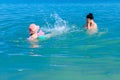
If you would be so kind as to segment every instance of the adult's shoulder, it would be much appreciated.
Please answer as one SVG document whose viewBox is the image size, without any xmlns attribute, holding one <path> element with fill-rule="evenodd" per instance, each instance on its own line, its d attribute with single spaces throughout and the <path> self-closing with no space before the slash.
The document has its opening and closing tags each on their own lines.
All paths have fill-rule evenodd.
<svg viewBox="0 0 120 80">
<path fill-rule="evenodd" d="M 97 23 L 94 22 L 94 27 L 97 27 Z"/>
</svg>

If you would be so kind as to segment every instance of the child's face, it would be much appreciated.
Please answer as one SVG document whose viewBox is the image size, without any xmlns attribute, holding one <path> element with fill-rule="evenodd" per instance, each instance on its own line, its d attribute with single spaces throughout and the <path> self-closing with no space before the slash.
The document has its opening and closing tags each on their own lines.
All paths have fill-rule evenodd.
<svg viewBox="0 0 120 80">
<path fill-rule="evenodd" d="M 30 36 L 31 35 L 35 33 L 33 30 L 29 29 Z"/>
</svg>

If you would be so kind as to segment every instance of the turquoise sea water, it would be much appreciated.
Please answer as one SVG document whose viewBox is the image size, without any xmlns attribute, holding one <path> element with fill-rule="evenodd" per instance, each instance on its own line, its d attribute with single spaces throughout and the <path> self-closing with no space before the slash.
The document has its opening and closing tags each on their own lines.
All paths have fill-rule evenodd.
<svg viewBox="0 0 120 80">
<path fill-rule="evenodd" d="M 0 80 L 120 80 L 120 13 L 120 4 L 114 4 L 109 4 L 54 4 L 0 4 L 0 47 Z M 50 39 L 36 43 L 39 47 L 35 48 L 27 39 L 29 37 L 28 28 L 31 23 L 35 23 L 41 26 L 41 28 L 45 33 L 49 33 L 53 32 L 57 35 L 50 38 Z M 90 12 L 94 13 L 95 21 L 97 23 L 99 30 L 98 34 L 92 35 L 88 35 L 82 28 L 85 23 L 85 16 Z"/>
</svg>

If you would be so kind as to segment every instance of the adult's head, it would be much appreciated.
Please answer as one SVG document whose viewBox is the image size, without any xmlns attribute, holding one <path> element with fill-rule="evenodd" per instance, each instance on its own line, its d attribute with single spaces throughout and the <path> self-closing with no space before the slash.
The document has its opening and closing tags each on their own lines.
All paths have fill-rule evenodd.
<svg viewBox="0 0 120 80">
<path fill-rule="evenodd" d="M 86 17 L 88 23 L 89 23 L 94 20 L 94 17 L 92 13 L 89 13 Z"/>
</svg>

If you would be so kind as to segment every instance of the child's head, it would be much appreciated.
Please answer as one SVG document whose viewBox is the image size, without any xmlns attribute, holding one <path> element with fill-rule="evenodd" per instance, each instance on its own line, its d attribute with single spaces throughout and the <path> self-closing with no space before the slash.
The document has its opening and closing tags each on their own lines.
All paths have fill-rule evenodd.
<svg viewBox="0 0 120 80">
<path fill-rule="evenodd" d="M 40 27 L 35 24 L 30 24 L 29 29 L 29 31 L 31 35 L 37 33 L 39 29 L 39 28 Z"/>
</svg>

